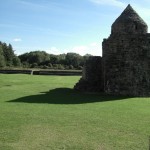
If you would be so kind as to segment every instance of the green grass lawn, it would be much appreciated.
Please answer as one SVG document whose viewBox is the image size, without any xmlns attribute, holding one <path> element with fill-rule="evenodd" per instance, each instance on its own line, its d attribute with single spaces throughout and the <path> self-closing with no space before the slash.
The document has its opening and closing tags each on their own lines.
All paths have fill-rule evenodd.
<svg viewBox="0 0 150 150">
<path fill-rule="evenodd" d="M 109 96 L 101 94 L 88 94 L 77 92 L 72 89 L 74 85 L 79 79 L 81 77 L 71 76 L 43 76 L 21 75 L 8 75 L 0 74 L 0 150 L 148 150 L 149 145 L 150 127 L 150 98 L 133 98 Z"/>
</svg>

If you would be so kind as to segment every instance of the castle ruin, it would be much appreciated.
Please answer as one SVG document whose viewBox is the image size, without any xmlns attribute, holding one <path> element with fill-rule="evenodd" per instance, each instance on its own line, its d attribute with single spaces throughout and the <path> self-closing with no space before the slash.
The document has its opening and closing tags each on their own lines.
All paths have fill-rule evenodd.
<svg viewBox="0 0 150 150">
<path fill-rule="evenodd" d="M 150 96 L 150 35 L 148 32 L 148 26 L 143 20 L 129 4 L 122 13 L 115 21 L 112 25 L 111 29 L 111 33 L 108 38 L 103 40 L 102 47 L 102 57 L 96 56 L 90 58 L 85 64 L 82 77 L 78 83 L 74 87 L 76 90 L 92 92 L 104 92 L 108 94 L 120 95 L 139 96 Z"/>
</svg>

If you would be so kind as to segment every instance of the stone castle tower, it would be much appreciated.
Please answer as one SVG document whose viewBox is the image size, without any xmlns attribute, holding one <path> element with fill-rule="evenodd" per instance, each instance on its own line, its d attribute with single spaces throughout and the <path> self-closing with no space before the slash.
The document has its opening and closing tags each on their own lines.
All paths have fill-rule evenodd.
<svg viewBox="0 0 150 150">
<path fill-rule="evenodd" d="M 148 29 L 147 25 L 143 20 L 133 9 L 129 4 L 122 13 L 116 20 L 112 25 L 111 32 L 110 36 L 106 39 L 104 39 L 102 44 L 103 50 L 102 58 L 100 57 L 93 57 L 88 60 L 85 64 L 83 71 L 83 75 L 79 82 L 75 85 L 75 89 L 85 91 L 102 91 L 109 94 L 121 95 L 140 96 L 150 96 L 150 34 L 146 32 Z"/>
</svg>

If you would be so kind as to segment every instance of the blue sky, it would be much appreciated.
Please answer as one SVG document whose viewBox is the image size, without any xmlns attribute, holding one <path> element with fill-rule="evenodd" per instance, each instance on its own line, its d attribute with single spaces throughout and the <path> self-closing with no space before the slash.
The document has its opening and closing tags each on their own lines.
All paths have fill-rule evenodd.
<svg viewBox="0 0 150 150">
<path fill-rule="evenodd" d="M 94 55 L 101 55 L 101 42 L 110 35 L 111 25 L 120 14 L 126 7 L 130 3 L 133 7 L 145 21 L 150 27 L 150 0 L 85 0 L 1 0 L 0 11 L 0 40 L 7 43 L 11 43 L 14 49 L 16 54 L 20 54 L 31 51 L 38 50 L 44 50 L 49 53 L 60 54 L 60 53 L 75 52 L 83 55 L 88 53 Z"/>
</svg>

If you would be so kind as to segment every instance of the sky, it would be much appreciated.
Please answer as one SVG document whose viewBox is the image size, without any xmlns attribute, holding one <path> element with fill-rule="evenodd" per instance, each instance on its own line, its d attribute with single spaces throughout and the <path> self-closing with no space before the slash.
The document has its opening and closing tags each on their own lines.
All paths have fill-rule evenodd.
<svg viewBox="0 0 150 150">
<path fill-rule="evenodd" d="M 111 25 L 115 20 L 127 6 L 129 3 L 133 7 L 144 20 L 150 28 L 150 0 L 85 0 L 1 0 L 0 9 L 0 41 L 12 44 L 14 50 L 17 55 L 32 51 L 39 50 L 43 50 L 50 54 L 59 54 L 71 52 L 77 53 L 81 55 L 90 54 L 97 56 L 102 56 L 102 42 L 104 38 L 108 38 L 111 32 Z"/>
</svg>

